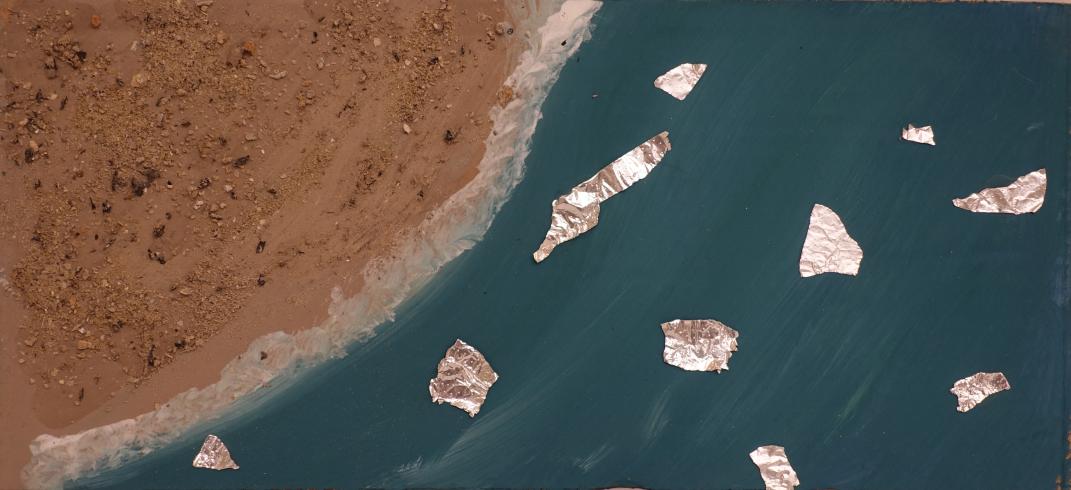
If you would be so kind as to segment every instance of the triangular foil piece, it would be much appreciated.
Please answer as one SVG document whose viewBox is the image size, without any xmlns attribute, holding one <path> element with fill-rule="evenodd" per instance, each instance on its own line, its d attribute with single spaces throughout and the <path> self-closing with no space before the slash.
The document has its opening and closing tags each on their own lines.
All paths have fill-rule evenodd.
<svg viewBox="0 0 1071 490">
<path fill-rule="evenodd" d="M 485 400 L 490 388 L 499 379 L 497 374 L 478 350 L 459 339 L 447 350 L 444 358 L 439 362 L 437 376 L 429 382 L 429 389 L 433 402 L 440 404 L 445 402 L 465 411 L 472 417 L 476 416 Z"/>
<path fill-rule="evenodd" d="M 668 133 L 664 131 L 638 146 L 600 170 L 596 175 L 573 188 L 570 193 L 562 196 L 552 202 L 551 224 L 544 240 L 533 256 L 535 262 L 541 262 L 550 254 L 557 245 L 574 238 L 594 227 L 598 222 L 601 203 L 646 177 L 671 148 Z"/>
<path fill-rule="evenodd" d="M 902 139 L 908 141 L 935 146 L 934 134 L 932 126 L 915 127 L 909 123 L 906 128 L 902 129 Z"/>
<path fill-rule="evenodd" d="M 992 373 L 979 372 L 971 376 L 956 381 L 950 392 L 956 396 L 958 401 L 957 411 L 966 412 L 974 408 L 990 395 L 1010 389 L 1010 385 L 1004 374 L 1000 372 Z"/>
<path fill-rule="evenodd" d="M 677 66 L 657 78 L 654 82 L 655 86 L 679 100 L 684 100 L 693 89 L 707 68 L 707 64 L 700 64 L 686 63 Z"/>
<path fill-rule="evenodd" d="M 233 469 L 239 469 L 239 467 L 232 458 L 227 447 L 216 435 L 209 434 L 205 439 L 199 452 L 195 457 L 192 463 L 192 467 L 218 470 Z"/>
<path fill-rule="evenodd" d="M 797 475 L 788 460 L 784 447 L 775 445 L 760 446 L 750 453 L 750 457 L 759 470 L 767 490 L 792 490 L 800 484 Z"/>
<path fill-rule="evenodd" d="M 799 262 L 799 271 L 802 278 L 829 272 L 851 275 L 857 275 L 863 255 L 863 251 L 855 240 L 848 234 L 840 217 L 829 208 L 820 204 L 815 204 L 812 210 L 808 230 Z"/>
<path fill-rule="evenodd" d="M 963 198 L 953 199 L 953 204 L 957 207 L 976 213 L 996 213 L 1017 214 L 1033 213 L 1041 209 L 1044 203 L 1047 184 L 1046 170 L 1043 168 L 1020 177 L 1013 183 L 1005 187 L 987 188 Z"/>
<path fill-rule="evenodd" d="M 737 331 L 716 320 L 675 320 L 661 324 L 665 339 L 663 358 L 666 363 L 689 371 L 716 371 L 729 370 L 728 362 L 733 352 L 737 351 Z"/>
</svg>

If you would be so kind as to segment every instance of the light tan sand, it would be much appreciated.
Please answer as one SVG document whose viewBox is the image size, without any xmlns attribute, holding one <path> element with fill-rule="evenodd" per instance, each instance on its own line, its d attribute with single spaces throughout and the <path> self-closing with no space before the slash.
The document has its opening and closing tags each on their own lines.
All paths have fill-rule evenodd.
<svg viewBox="0 0 1071 490">
<path fill-rule="evenodd" d="M 0 155 L 5 170 L 0 180 L 0 410 L 6 433 L 0 440 L 0 488 L 17 488 L 31 439 L 42 433 L 69 434 L 144 413 L 181 392 L 215 382 L 222 367 L 262 334 L 308 328 L 325 319 L 331 287 L 340 286 L 347 297 L 361 291 L 360 274 L 368 260 L 390 253 L 397 238 L 475 176 L 489 127 L 487 115 L 514 60 L 514 36 L 494 27 L 509 16 L 496 0 L 437 1 L 140 1 L 99 3 L 0 0 Z"/>
</svg>

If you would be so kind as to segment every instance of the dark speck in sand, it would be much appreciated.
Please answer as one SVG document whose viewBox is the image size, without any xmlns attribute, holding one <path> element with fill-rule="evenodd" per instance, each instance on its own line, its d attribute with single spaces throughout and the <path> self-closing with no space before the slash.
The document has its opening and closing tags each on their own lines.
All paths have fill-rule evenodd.
<svg viewBox="0 0 1071 490">
<path fill-rule="evenodd" d="M 248 163 L 250 159 L 250 155 L 245 155 L 235 159 L 232 164 L 236 167 L 241 167 Z"/>
<path fill-rule="evenodd" d="M 256 252 L 257 254 L 262 253 L 266 246 L 266 241 L 260 240 L 262 241 L 258 241 L 258 243 L 256 247 Z"/>
<path fill-rule="evenodd" d="M 561 46 L 565 46 L 566 44 L 566 40 L 564 40 L 561 42 Z"/>
<path fill-rule="evenodd" d="M 261 360 L 265 360 L 268 356 L 268 355 L 266 352 L 262 351 L 260 353 L 260 358 Z"/>
</svg>

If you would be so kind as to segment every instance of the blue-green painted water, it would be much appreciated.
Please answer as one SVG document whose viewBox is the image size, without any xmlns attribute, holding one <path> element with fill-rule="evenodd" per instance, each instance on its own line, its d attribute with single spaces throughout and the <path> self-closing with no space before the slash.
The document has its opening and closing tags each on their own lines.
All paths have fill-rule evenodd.
<svg viewBox="0 0 1071 490">
<path fill-rule="evenodd" d="M 627 484 L 651 487 L 756 488 L 763 484 L 747 453 L 759 445 L 783 444 L 805 488 L 1051 488 L 1064 469 L 1068 294 L 1068 8 L 1027 5 L 792 3 L 608 3 L 598 13 L 593 37 L 565 69 L 546 103 L 523 180 L 481 243 L 457 260 L 374 337 L 242 420 L 209 428 L 226 442 L 242 470 L 218 473 L 189 467 L 203 433 L 118 470 L 79 482 L 86 486 L 158 487 L 461 486 L 599 486 Z M 536 266 L 530 257 L 548 227 L 550 201 L 634 146 L 667 128 L 674 148 L 650 177 L 604 205 L 600 225 Z M 662 363 L 661 322 L 676 318 L 717 318 L 740 331 L 739 350 L 723 374 L 685 372 Z M 475 420 L 455 408 L 431 403 L 426 387 L 441 356 L 456 337 L 479 347 L 501 376 Z M 866 253 L 859 276 L 798 277 L 797 264 L 811 207 L 817 201 L 837 211 Z M 1050 175 L 1046 205 L 1034 216 L 976 215 L 953 207 L 949 201 L 984 187 L 1003 185 L 1042 166 Z M 951 383 L 978 371 L 1004 371 L 1013 386 L 967 414 L 956 413 Z M 655 76 L 684 61 L 709 63 L 710 69 L 687 100 L 680 103 L 650 85 Z M 936 126 L 936 148 L 899 141 L 899 129 L 909 122 Z"/>
</svg>

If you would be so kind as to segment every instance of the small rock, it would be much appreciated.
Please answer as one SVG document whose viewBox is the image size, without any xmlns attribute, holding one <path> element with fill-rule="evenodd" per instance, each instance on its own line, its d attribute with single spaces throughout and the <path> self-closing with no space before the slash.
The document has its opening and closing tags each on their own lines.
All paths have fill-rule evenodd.
<svg viewBox="0 0 1071 490">
<path fill-rule="evenodd" d="M 251 56 L 255 55 L 256 49 L 255 42 L 254 44 L 251 40 L 247 40 L 243 42 L 241 49 L 241 54 L 244 56 Z"/>
<path fill-rule="evenodd" d="M 95 14 L 90 16 L 90 26 L 95 29 L 97 29 L 101 27 L 102 22 L 102 18 L 98 15 Z"/>
<path fill-rule="evenodd" d="M 503 21 L 496 24 L 495 29 L 495 33 L 500 36 L 509 34 L 513 34 L 514 30 L 511 24 L 507 22 Z"/>
<path fill-rule="evenodd" d="M 432 25 L 434 30 L 436 31 L 440 31 L 444 28 L 443 27 L 441 24 L 437 23 L 433 23 Z"/>
<path fill-rule="evenodd" d="M 258 139 L 256 134 L 252 133 L 246 133 L 245 136 L 245 140 L 248 141 L 255 141 Z"/>
<path fill-rule="evenodd" d="M 279 80 L 286 77 L 287 75 L 287 71 L 283 70 L 279 71 L 277 71 L 272 73 L 268 75 L 270 79 Z"/>
<path fill-rule="evenodd" d="M 262 240 L 260 240 L 257 245 L 256 248 L 256 253 L 259 254 L 263 252 L 266 246 L 266 241 Z"/>
<path fill-rule="evenodd" d="M 373 37 L 373 45 L 377 47 L 381 46 L 382 42 L 379 37 L 375 37 L 374 39 Z"/>
<path fill-rule="evenodd" d="M 94 347 L 93 346 L 92 342 L 85 340 L 78 340 L 77 345 L 77 349 L 80 350 L 84 350 L 91 349 Z"/>
<path fill-rule="evenodd" d="M 261 287 L 265 285 L 266 283 L 266 279 L 264 275 L 265 274 L 259 274 L 258 277 L 257 281 L 257 285 Z"/>
<path fill-rule="evenodd" d="M 190 288 L 188 287 L 184 287 L 179 289 L 179 294 L 183 296 L 190 296 L 193 292 L 194 291 Z"/>
<path fill-rule="evenodd" d="M 145 72 L 137 72 L 132 78 L 130 84 L 133 87 L 140 87 L 146 84 L 151 78 L 149 74 Z"/>
<path fill-rule="evenodd" d="M 265 360 L 268 356 L 268 355 L 265 351 L 261 351 L 260 354 L 260 360 Z"/>
<path fill-rule="evenodd" d="M 224 191 L 228 193 L 232 192 L 234 189 L 234 188 L 232 185 L 228 184 L 225 185 L 224 186 Z"/>
<path fill-rule="evenodd" d="M 403 131 L 405 134 L 409 134 L 411 133 L 411 129 L 409 125 L 405 123 L 403 123 L 402 127 Z"/>
<path fill-rule="evenodd" d="M 456 139 L 457 135 L 457 133 L 449 129 L 447 129 L 444 134 L 444 140 L 447 142 L 452 142 Z"/>
</svg>

